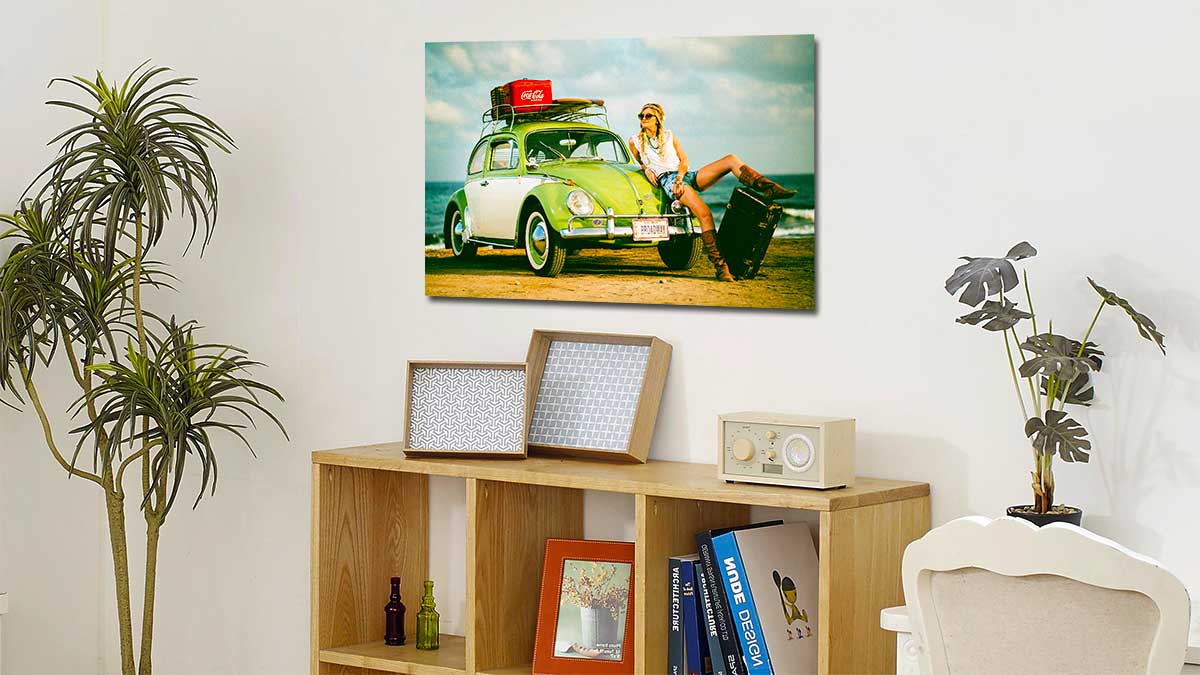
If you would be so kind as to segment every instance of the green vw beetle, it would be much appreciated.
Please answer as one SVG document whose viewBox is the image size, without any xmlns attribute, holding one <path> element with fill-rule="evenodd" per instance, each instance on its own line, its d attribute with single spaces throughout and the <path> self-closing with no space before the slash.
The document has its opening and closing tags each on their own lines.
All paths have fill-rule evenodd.
<svg viewBox="0 0 1200 675">
<path fill-rule="evenodd" d="M 464 187 L 453 194 L 445 213 L 445 242 L 458 260 L 473 257 L 479 246 L 524 249 L 529 266 L 538 276 L 553 277 L 562 271 L 569 251 L 582 248 L 628 248 L 656 246 L 666 267 L 676 270 L 688 270 L 704 256 L 699 225 L 689 212 L 648 180 L 631 158 L 623 140 L 609 129 L 602 100 L 560 99 L 538 113 L 514 113 L 506 106 L 484 112 L 482 136 L 470 154 Z"/>
</svg>

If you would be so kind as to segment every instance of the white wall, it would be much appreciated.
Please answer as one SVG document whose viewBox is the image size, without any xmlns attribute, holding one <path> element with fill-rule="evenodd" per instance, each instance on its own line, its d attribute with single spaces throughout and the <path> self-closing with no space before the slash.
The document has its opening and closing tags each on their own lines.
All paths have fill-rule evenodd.
<svg viewBox="0 0 1200 675">
<path fill-rule="evenodd" d="M 1200 144 L 1200 97 L 1194 84 L 1200 9 L 1195 3 L 1022 3 L 1012 8 L 983 3 L 752 2 L 538 4 L 536 11 L 480 0 L 453 3 L 216 1 L 204 4 L 129 0 L 72 7 L 15 6 L 20 21 L 53 16 L 68 28 L 34 30 L 51 47 L 3 43 L 0 202 L 12 203 L 27 176 L 50 158 L 38 145 L 69 118 L 40 108 L 49 76 L 87 71 L 99 58 L 96 13 L 107 16 L 107 63 L 118 74 L 147 58 L 200 78 L 198 107 L 228 127 L 241 148 L 220 162 L 222 217 L 213 247 L 176 265 L 184 291 L 159 306 L 202 321 L 216 338 L 238 342 L 272 366 L 264 375 L 285 392 L 290 444 L 267 432 L 256 434 L 257 461 L 230 443 L 215 498 L 175 512 L 162 541 L 157 642 L 160 673 L 303 673 L 308 659 L 309 450 L 400 438 L 403 363 L 406 358 L 520 359 L 533 327 L 657 334 L 676 346 L 652 457 L 713 463 L 712 430 L 718 412 L 752 408 L 857 416 L 861 474 L 931 481 L 935 522 L 974 512 L 998 516 L 1006 505 L 1029 500 L 1028 457 L 998 338 L 953 323 L 959 306 L 940 289 L 958 254 L 995 255 L 1026 238 L 1042 251 L 1030 267 L 1038 308 L 1062 330 L 1081 331 L 1095 307 L 1085 273 L 1131 298 L 1167 332 L 1170 354 L 1164 359 L 1116 312 L 1106 311 L 1094 335 L 1110 354 L 1097 392 L 1102 403 L 1084 417 L 1093 434 L 1095 460 L 1057 471 L 1059 497 L 1086 509 L 1089 527 L 1164 561 L 1200 594 L 1200 545 L 1195 534 L 1200 456 L 1191 439 L 1200 399 L 1200 301 L 1193 275 L 1200 239 L 1192 195 Z M 421 293 L 423 41 L 430 40 L 652 35 L 816 33 L 819 53 L 819 310 L 811 314 L 647 307 L 428 300 Z M 32 418 L 0 414 L 0 580 L 14 594 L 4 633 L 5 673 L 116 672 L 111 593 L 98 501 L 84 485 L 65 481 L 41 447 Z M 435 509 L 449 529 L 433 551 L 461 552 L 461 486 L 438 482 Z M 461 563 L 434 561 L 444 619 L 452 630 L 461 620 Z M 605 516 L 632 517 L 622 501 L 589 497 L 588 531 L 622 531 Z M 158 251 L 172 261 L 186 237 L 172 236 Z"/>
</svg>

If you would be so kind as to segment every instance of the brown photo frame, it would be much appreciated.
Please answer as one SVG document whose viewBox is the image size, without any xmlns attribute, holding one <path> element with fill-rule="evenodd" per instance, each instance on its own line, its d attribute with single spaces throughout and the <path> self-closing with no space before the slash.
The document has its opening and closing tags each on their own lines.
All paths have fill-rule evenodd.
<svg viewBox="0 0 1200 675">
<path fill-rule="evenodd" d="M 529 380 L 526 424 L 530 454 L 559 455 L 644 463 L 647 459 L 667 376 L 672 346 L 655 336 L 560 331 L 534 330 L 527 355 Z"/>
<path fill-rule="evenodd" d="M 632 675 L 634 668 L 634 569 L 635 543 L 627 542 L 552 539 L 547 540 L 541 587 L 532 669 L 533 675 Z M 579 582 L 586 576 L 589 582 L 586 586 Z"/>
<path fill-rule="evenodd" d="M 474 457 L 524 459 L 526 455 L 528 390 L 529 386 L 526 364 L 520 362 L 407 361 L 403 452 L 409 457 Z"/>
</svg>

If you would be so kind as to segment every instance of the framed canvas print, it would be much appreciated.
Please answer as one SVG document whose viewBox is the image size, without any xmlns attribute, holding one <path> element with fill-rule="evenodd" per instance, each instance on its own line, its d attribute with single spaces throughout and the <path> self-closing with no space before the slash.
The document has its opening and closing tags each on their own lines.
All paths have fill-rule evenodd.
<svg viewBox="0 0 1200 675">
<path fill-rule="evenodd" d="M 404 441 L 404 453 L 410 456 L 444 456 L 522 458 L 526 456 L 526 411 L 528 387 L 526 365 L 522 363 L 453 362 L 445 361 L 409 361 L 407 366 Z"/>
<path fill-rule="evenodd" d="M 646 462 L 668 370 L 671 346 L 659 338 L 650 336 L 534 330 L 527 357 L 529 371 L 528 446 L 531 453 L 585 457 L 634 462 Z"/>
<path fill-rule="evenodd" d="M 634 543 L 620 542 L 548 539 L 543 570 L 532 672 L 536 675 L 633 675 L 633 611 Z"/>
<path fill-rule="evenodd" d="M 433 42 L 425 44 L 425 293 L 432 296 L 814 310 L 815 306 L 816 122 L 815 38 L 811 35 L 460 42 Z"/>
</svg>

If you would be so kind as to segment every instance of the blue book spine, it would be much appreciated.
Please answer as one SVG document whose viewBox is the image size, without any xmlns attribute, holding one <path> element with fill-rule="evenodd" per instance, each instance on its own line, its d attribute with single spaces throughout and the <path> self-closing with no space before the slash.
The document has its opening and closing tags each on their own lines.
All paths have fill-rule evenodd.
<svg viewBox="0 0 1200 675">
<path fill-rule="evenodd" d="M 703 573 L 697 573 L 695 580 L 699 599 L 698 604 L 701 609 L 700 614 L 701 622 L 705 635 L 709 657 L 709 671 L 714 675 L 728 675 L 726 669 L 719 640 L 716 620 L 706 577 Z M 697 572 L 699 572 L 699 562 L 696 562 Z"/>
<path fill-rule="evenodd" d="M 681 567 L 685 646 L 686 661 L 688 675 L 701 675 L 701 665 L 700 634 L 695 593 L 694 568 L 692 561 L 684 560 Z"/>
<path fill-rule="evenodd" d="M 668 649 L 668 675 L 684 675 L 686 666 L 684 652 L 682 593 L 682 584 L 681 573 L 682 561 L 672 558 L 669 562 L 669 622 Z"/>
<path fill-rule="evenodd" d="M 758 615 L 745 573 L 745 569 L 735 538 L 735 533 L 731 532 L 713 537 L 713 549 L 726 593 L 726 597 L 734 620 L 734 628 L 741 646 L 744 661 L 748 675 L 773 675 L 770 662 Z"/>
<path fill-rule="evenodd" d="M 713 531 L 705 531 L 697 534 L 696 539 L 699 555 L 698 568 L 701 572 L 713 611 L 719 642 L 719 650 L 715 651 L 711 650 L 714 661 L 720 658 L 723 670 L 729 675 L 745 675 L 739 643 L 734 630 L 734 622 L 728 606 L 712 546 Z"/>
</svg>

